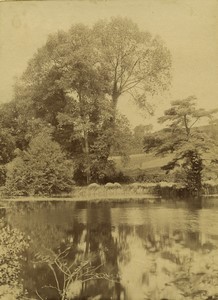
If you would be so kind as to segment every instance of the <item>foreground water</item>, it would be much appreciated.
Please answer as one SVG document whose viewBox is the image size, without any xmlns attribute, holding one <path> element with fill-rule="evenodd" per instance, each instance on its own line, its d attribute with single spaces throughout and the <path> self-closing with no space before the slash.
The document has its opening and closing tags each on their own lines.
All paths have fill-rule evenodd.
<svg viewBox="0 0 218 300">
<path fill-rule="evenodd" d="M 144 299 L 158 300 L 163 299 L 218 299 L 218 198 L 205 200 L 201 203 L 166 201 L 158 204 L 152 203 L 121 203 L 117 204 L 103 203 L 44 202 L 24 203 L 3 203 L 4 208 L 0 208 L 1 228 L 0 236 L 1 250 L 4 254 L 0 260 L 0 285 L 5 288 L 0 293 L 7 295 L 7 290 L 19 286 L 20 290 L 15 298 L 24 299 L 24 291 L 26 298 L 31 299 L 113 299 L 139 300 Z M 10 258 L 7 260 L 6 250 Z"/>
</svg>

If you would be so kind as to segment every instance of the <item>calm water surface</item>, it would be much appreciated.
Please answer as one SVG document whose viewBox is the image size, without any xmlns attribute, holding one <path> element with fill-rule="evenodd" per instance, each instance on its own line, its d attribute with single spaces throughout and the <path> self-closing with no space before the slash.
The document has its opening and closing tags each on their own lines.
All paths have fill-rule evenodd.
<svg viewBox="0 0 218 300">
<path fill-rule="evenodd" d="M 121 299 L 132 300 L 149 299 L 153 300 L 166 299 L 218 299 L 218 199 L 207 199 L 198 204 L 183 202 L 143 203 L 105 204 L 61 202 L 7 203 L 8 208 L 0 208 L 1 229 L 6 228 L 15 229 L 22 233 L 28 245 L 22 253 L 19 275 L 19 279 L 29 298 L 54 300 L 59 299 Z M 65 290 L 65 295 L 61 294 Z"/>
</svg>

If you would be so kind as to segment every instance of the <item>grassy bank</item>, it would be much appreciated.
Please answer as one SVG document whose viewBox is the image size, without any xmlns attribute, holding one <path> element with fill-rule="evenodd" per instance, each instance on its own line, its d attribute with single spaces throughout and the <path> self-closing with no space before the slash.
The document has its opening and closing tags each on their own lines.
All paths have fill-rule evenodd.
<svg viewBox="0 0 218 300">
<path fill-rule="evenodd" d="M 13 197 L 6 197 L 2 192 L 0 199 L 2 201 L 48 201 L 60 201 L 58 200 L 67 201 L 117 201 L 129 201 L 133 200 L 138 201 L 146 201 L 150 202 L 157 201 L 162 198 L 188 198 L 189 196 L 185 187 L 180 184 L 172 182 L 166 182 L 162 181 L 157 183 L 151 183 L 143 182 L 145 183 L 136 182 L 129 184 L 109 183 L 102 185 L 97 184 L 93 183 L 88 186 L 74 186 L 72 193 L 65 193 L 57 195 L 49 195 L 27 196 L 22 196 L 18 195 Z M 211 182 L 208 181 L 203 184 L 203 192 L 202 196 L 214 196 L 218 195 L 218 182 L 211 181 Z"/>
<path fill-rule="evenodd" d="M 44 201 L 48 200 L 55 201 L 61 200 L 66 201 L 113 201 L 146 200 L 160 199 L 160 197 L 155 191 L 155 184 L 149 184 L 145 185 L 139 184 L 121 185 L 117 183 L 113 184 L 114 183 L 109 183 L 105 185 L 99 185 L 94 183 L 88 186 L 78 187 L 80 186 L 75 186 L 72 192 L 67 194 L 54 195 L 46 196 L 23 196 L 5 197 L 2 193 L 1 200 L 7 200 L 14 201 L 12 200 L 21 201 Z"/>
</svg>

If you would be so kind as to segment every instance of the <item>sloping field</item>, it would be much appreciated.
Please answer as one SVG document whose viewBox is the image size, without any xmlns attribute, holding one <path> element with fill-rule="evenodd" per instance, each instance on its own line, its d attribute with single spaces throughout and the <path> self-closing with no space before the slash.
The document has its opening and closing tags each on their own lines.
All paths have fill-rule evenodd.
<svg viewBox="0 0 218 300">
<path fill-rule="evenodd" d="M 139 169 L 143 170 L 155 168 L 159 168 L 164 165 L 169 161 L 171 157 L 170 156 L 164 157 L 156 157 L 153 155 L 149 154 L 133 154 L 135 155 L 130 155 L 130 158 L 128 162 L 124 165 L 123 164 L 120 156 L 115 156 L 110 158 L 116 163 L 116 165 L 117 169 L 122 171 L 127 170 L 132 170 Z"/>
<path fill-rule="evenodd" d="M 168 163 L 171 157 L 172 156 L 162 157 L 157 157 L 151 154 L 133 154 L 135 155 L 130 155 L 129 160 L 124 165 L 120 156 L 111 157 L 116 164 L 116 168 L 118 172 L 121 171 L 124 175 L 136 180 L 137 181 L 150 181 L 154 182 L 159 181 L 166 179 L 171 180 L 170 175 L 166 175 L 165 171 L 161 169 L 161 167 Z"/>
</svg>

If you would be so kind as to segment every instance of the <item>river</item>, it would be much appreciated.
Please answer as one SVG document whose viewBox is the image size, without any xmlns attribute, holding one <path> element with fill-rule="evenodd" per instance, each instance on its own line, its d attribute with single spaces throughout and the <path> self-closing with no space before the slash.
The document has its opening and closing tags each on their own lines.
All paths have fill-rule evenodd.
<svg viewBox="0 0 218 300">
<path fill-rule="evenodd" d="M 95 203 L 58 201 L 54 202 L 13 202 L 1 203 L 0 216 L 0 241 L 2 249 L 10 243 L 18 250 L 11 254 L 11 259 L 6 265 L 6 276 L 11 277 L 8 269 L 17 274 L 7 284 L 0 276 L 0 285 L 8 286 L 19 283 L 25 293 L 25 299 L 45 299 L 49 300 L 64 299 L 83 299 L 152 300 L 171 299 L 175 300 L 190 299 L 218 299 L 218 198 L 209 198 L 197 203 L 181 201 L 161 201 L 161 203 L 139 203 L 135 202 L 115 203 Z M 7 243 L 2 237 L 7 233 L 11 236 Z M 6 263 L 0 260 L 0 275 L 2 270 Z M 16 246 L 18 238 L 23 247 Z"/>
</svg>

